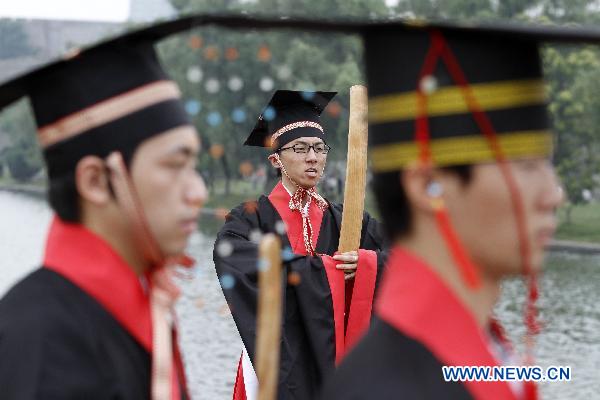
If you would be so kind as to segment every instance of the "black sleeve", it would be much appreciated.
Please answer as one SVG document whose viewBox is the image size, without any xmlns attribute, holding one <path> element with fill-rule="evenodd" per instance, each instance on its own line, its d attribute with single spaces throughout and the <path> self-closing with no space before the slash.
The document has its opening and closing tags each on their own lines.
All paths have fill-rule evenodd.
<svg viewBox="0 0 600 400">
<path fill-rule="evenodd" d="M 225 224 L 217 235 L 213 252 L 213 258 L 217 274 L 226 299 L 230 308 L 238 330 L 246 348 L 251 356 L 254 354 L 255 341 L 258 285 L 258 245 L 250 239 L 252 231 L 260 229 L 256 216 L 251 213 L 247 213 L 241 206 L 234 209 L 227 215 Z"/>
<path fill-rule="evenodd" d="M 317 355 L 317 363 L 320 369 L 329 364 L 334 365 L 335 353 L 333 337 L 334 333 L 333 311 L 330 289 L 322 261 L 319 257 L 293 255 L 284 262 L 283 279 L 282 283 L 283 291 L 284 311 L 282 333 L 282 370 L 280 375 L 284 375 L 286 353 L 295 358 L 291 353 L 300 347 L 298 342 L 306 339 L 298 336 L 300 331 L 305 332 L 311 345 L 313 354 Z M 217 235 L 213 256 L 216 269 L 224 294 L 232 312 L 238 330 L 251 359 L 254 360 L 255 349 L 258 283 L 258 245 L 250 239 L 255 230 L 264 231 L 256 213 L 248 212 L 241 205 L 230 212 L 223 227 Z M 288 275 L 293 272 L 298 278 L 296 284 L 288 284 Z"/>
<path fill-rule="evenodd" d="M 38 310 L 15 311 L 9 315 L 2 313 L 5 318 L 0 325 L 0 386 L 3 399 L 18 400 L 49 399 L 110 399 L 109 384 L 102 379 L 102 372 L 92 356 L 93 350 L 87 342 L 78 334 L 77 321 L 63 323 L 60 316 L 40 305 Z"/>
</svg>

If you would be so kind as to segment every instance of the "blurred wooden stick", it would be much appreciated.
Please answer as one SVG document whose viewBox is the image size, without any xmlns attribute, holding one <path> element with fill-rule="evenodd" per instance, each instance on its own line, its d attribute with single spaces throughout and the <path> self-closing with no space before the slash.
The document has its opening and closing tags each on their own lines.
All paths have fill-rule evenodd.
<svg viewBox="0 0 600 400">
<path fill-rule="evenodd" d="M 367 160 L 368 126 L 367 119 L 368 103 L 367 88 L 361 85 L 355 85 L 350 88 L 350 109 L 348 143 L 347 161 L 342 222 L 338 249 L 340 253 L 359 250 L 360 244 L 365 193 Z"/>
<path fill-rule="evenodd" d="M 281 244 L 279 238 L 273 234 L 265 234 L 259 246 L 259 288 L 256 347 L 256 370 L 259 383 L 258 388 L 258 400 L 275 400 L 277 393 L 279 365 L 282 310 L 282 283 L 281 260 Z"/>
</svg>

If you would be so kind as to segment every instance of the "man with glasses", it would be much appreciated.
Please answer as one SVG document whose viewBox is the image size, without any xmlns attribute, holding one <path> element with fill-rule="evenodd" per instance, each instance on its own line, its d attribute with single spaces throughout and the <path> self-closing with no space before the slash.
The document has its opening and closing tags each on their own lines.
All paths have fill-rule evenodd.
<svg viewBox="0 0 600 400">
<path fill-rule="evenodd" d="M 252 364 L 255 354 L 258 270 L 258 241 L 262 233 L 273 232 L 281 236 L 283 247 L 283 257 L 287 283 L 284 288 L 284 312 L 278 394 L 279 399 L 313 399 L 324 379 L 330 374 L 349 346 L 369 325 L 374 288 L 382 262 L 383 241 L 376 221 L 365 213 L 362 226 L 360 250 L 337 254 L 342 214 L 342 206 L 330 203 L 318 194 L 316 187 L 323 174 L 330 146 L 326 144 L 325 133 L 320 121 L 320 115 L 335 93 L 327 92 L 301 92 L 280 90 L 275 93 L 244 145 L 270 148 L 274 151 L 267 157 L 282 179 L 268 196 L 262 196 L 255 202 L 242 204 L 232 210 L 218 236 L 215 244 L 214 261 L 221 284 L 246 349 L 240 362 L 233 399 L 252 399 L 256 395 L 257 383 Z"/>
</svg>

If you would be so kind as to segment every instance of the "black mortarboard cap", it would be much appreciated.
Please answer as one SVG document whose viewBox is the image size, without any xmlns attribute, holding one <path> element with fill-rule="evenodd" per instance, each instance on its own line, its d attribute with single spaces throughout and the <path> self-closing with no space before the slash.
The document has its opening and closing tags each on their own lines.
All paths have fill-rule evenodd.
<svg viewBox="0 0 600 400">
<path fill-rule="evenodd" d="M 529 32 L 444 26 L 372 26 L 364 32 L 369 93 L 369 145 L 375 173 L 402 169 L 419 161 L 423 161 L 440 166 L 474 164 L 497 160 L 499 156 L 506 159 L 549 156 L 552 151 L 553 138 L 549 128 L 546 106 L 546 93 L 538 47 L 545 36 L 533 30 Z"/>
<path fill-rule="evenodd" d="M 29 96 L 38 129 L 38 139 L 43 151 L 50 179 L 72 173 L 77 162 L 85 155 L 96 155 L 103 157 L 115 150 L 120 150 L 128 160 L 139 143 L 152 136 L 188 124 L 189 120 L 179 99 L 180 93 L 177 86 L 161 68 L 154 49 L 152 40 L 136 40 L 126 37 L 96 46 L 15 79 L 0 87 L 0 109 L 23 95 Z"/>
<path fill-rule="evenodd" d="M 277 149 L 300 137 L 319 137 L 325 141 L 325 133 L 320 120 L 320 116 L 327 105 L 338 92 L 323 92 L 279 90 L 274 93 L 269 103 L 262 112 L 254 128 L 243 145 L 266 147 Z"/>
</svg>

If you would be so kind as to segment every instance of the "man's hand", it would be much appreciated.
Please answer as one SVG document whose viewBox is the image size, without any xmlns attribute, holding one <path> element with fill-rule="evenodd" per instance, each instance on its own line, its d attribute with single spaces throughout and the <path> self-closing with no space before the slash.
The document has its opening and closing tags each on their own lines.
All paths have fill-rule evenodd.
<svg viewBox="0 0 600 400">
<path fill-rule="evenodd" d="M 337 264 L 336 268 L 344 271 L 345 275 L 345 280 L 353 279 L 355 276 L 358 263 L 358 251 L 350 251 L 348 252 L 342 253 L 334 255 L 333 258 L 334 260 L 344 262 L 341 264 Z"/>
</svg>

